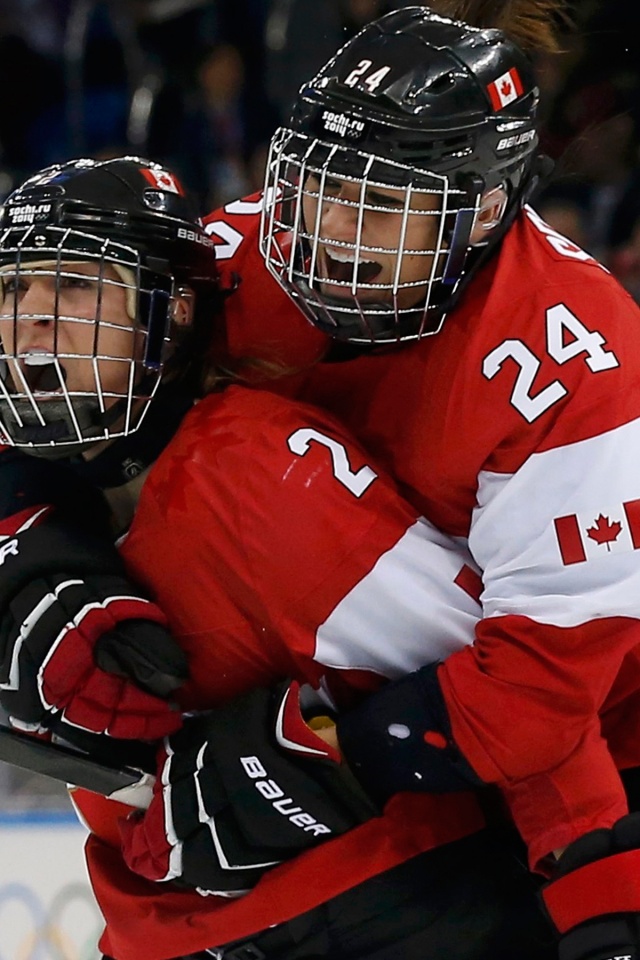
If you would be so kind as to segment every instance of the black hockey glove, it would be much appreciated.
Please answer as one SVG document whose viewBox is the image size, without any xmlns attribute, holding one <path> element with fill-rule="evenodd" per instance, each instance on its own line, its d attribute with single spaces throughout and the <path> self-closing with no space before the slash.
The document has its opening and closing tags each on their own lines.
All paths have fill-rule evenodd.
<svg viewBox="0 0 640 960">
<path fill-rule="evenodd" d="M 165 700 L 188 677 L 185 656 L 169 633 L 163 613 L 128 582 L 121 559 L 108 535 L 107 510 L 101 494 L 81 482 L 68 468 L 6 450 L 0 456 L 0 704 L 18 728 L 34 732 L 52 730 L 72 742 L 87 743 L 82 731 L 134 739 L 157 739 L 180 728 L 180 713 Z"/>
<path fill-rule="evenodd" d="M 543 888 L 542 897 L 550 917 L 560 935 L 559 960 L 637 960 L 640 956 L 640 813 L 622 817 L 612 828 L 592 831 L 570 845 L 561 857 L 551 882 Z"/>
<path fill-rule="evenodd" d="M 266 870 L 348 830 L 378 813 L 333 750 L 307 726 L 300 711 L 298 683 L 283 683 L 273 690 L 259 689 L 203 716 L 187 719 L 181 732 L 167 739 L 159 754 L 155 797 L 145 814 L 134 814 L 121 826 L 124 858 L 132 871 L 154 881 L 174 880 L 205 892 L 235 896 L 253 887 Z"/>
<path fill-rule="evenodd" d="M 447 709 L 437 676 L 438 663 L 433 663 L 384 686 L 352 709 L 340 714 L 336 723 L 337 736 L 341 751 L 350 768 L 368 794 L 382 803 L 395 793 L 406 791 L 437 793 L 475 789 L 484 785 L 457 747 L 453 739 Z"/>
</svg>

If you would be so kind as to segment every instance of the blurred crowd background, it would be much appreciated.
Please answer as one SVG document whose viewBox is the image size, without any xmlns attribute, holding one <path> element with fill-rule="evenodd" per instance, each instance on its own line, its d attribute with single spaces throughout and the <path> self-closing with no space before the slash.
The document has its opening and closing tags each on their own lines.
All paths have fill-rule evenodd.
<svg viewBox="0 0 640 960">
<path fill-rule="evenodd" d="M 203 212 L 261 187 L 267 144 L 275 127 L 287 118 L 296 89 L 361 25 L 393 8 L 411 5 L 401 0 L 0 0 L 0 200 L 26 175 L 46 164 L 80 155 L 104 157 L 130 151 L 172 164 L 201 200 Z M 544 121 L 543 146 L 556 162 L 555 178 L 537 202 L 544 216 L 608 265 L 636 297 L 640 295 L 640 45 L 636 27 L 638 0 L 567 0 L 575 29 L 563 32 L 563 53 L 538 59 Z"/>
<path fill-rule="evenodd" d="M 21 179 L 47 164 L 77 156 L 107 157 L 129 152 L 169 163 L 200 199 L 203 213 L 261 187 L 268 143 L 273 130 L 286 119 L 296 90 L 340 45 L 368 21 L 392 9 L 412 4 L 395 0 L 0 0 L 0 202 Z M 536 60 L 542 99 L 543 147 L 556 163 L 552 180 L 537 199 L 536 207 L 551 224 L 603 261 L 640 303 L 640 38 L 636 29 L 638 0 L 567 0 L 575 28 L 562 31 L 562 52 Z M 0 796 L 9 806 L 27 788 L 34 804 L 63 795 L 38 778 L 19 775 L 0 763 Z"/>
</svg>

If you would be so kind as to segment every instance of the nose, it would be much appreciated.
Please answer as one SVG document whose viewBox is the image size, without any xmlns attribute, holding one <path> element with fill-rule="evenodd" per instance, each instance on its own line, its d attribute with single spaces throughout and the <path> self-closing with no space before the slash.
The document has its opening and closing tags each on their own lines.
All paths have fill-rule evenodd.
<svg viewBox="0 0 640 960">
<path fill-rule="evenodd" d="M 25 278 L 20 290 L 5 297 L 4 302 L 0 310 L 0 322 L 3 350 L 11 353 L 16 352 L 20 353 L 28 349 L 30 345 L 37 343 L 40 348 L 52 349 L 51 341 L 55 339 L 54 311 L 55 307 L 55 296 L 46 290 L 46 285 L 37 279 L 32 280 Z"/>
</svg>

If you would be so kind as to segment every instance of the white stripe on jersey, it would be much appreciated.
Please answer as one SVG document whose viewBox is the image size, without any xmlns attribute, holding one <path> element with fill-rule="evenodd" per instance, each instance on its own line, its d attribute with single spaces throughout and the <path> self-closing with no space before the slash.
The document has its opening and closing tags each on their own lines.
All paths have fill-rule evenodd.
<svg viewBox="0 0 640 960">
<path fill-rule="evenodd" d="M 613 616 L 640 617 L 640 549 L 634 548 L 628 507 L 640 498 L 640 419 L 598 436 L 532 455 L 513 476 L 484 472 L 479 476 L 478 503 L 471 525 L 469 548 L 484 574 L 483 610 L 485 618 L 517 613 L 554 626 L 571 627 L 596 619 Z M 564 563 L 554 520 L 567 517 L 577 539 L 577 556 L 584 552 L 584 560 Z M 598 542 L 598 517 L 615 536 L 613 540 Z"/>
<path fill-rule="evenodd" d="M 473 641 L 475 625 L 481 613 L 479 604 L 453 581 L 465 565 L 478 572 L 463 540 L 449 538 L 423 518 L 415 523 L 396 544 L 379 559 L 373 569 L 347 594 L 317 631 L 315 660 L 330 667 L 364 669 L 389 677 L 397 677 L 424 664 L 441 659 Z"/>
</svg>

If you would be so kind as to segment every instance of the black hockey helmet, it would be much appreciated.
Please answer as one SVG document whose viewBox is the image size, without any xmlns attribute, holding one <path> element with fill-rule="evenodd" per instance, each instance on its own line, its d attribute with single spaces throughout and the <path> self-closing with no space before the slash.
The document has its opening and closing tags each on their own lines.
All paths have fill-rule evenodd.
<svg viewBox="0 0 640 960">
<path fill-rule="evenodd" d="M 299 93 L 289 126 L 276 132 L 271 145 L 267 177 L 268 201 L 263 218 L 262 249 L 269 269 L 314 324 L 338 339 L 362 342 L 414 339 L 436 331 L 480 258 L 469 242 L 483 194 L 499 186 L 507 193 L 500 225 L 484 240 L 483 247 L 497 243 L 538 180 L 536 116 L 539 96 L 531 64 L 523 52 L 499 30 L 477 28 L 436 15 L 428 7 L 409 7 L 391 13 L 370 24 L 344 46 Z M 365 227 L 367 213 L 380 214 L 385 204 L 380 191 L 395 191 L 400 198 L 391 211 L 399 218 L 387 244 L 372 243 Z M 351 240 L 323 235 L 321 209 L 332 202 L 353 208 L 354 234 Z M 433 242 L 426 247 L 410 249 L 404 243 L 410 215 L 431 217 Z M 377 254 L 394 255 L 394 268 L 382 283 L 361 267 L 364 260 L 374 264 Z M 423 257 L 423 281 L 403 284 L 403 260 L 409 255 Z M 343 265 L 333 271 L 322 268 L 322 249 L 328 242 Z M 340 196 L 340 184 L 352 186 Z"/>
<path fill-rule="evenodd" d="M 194 324 L 209 316 L 219 290 L 214 245 L 204 231 L 193 202 L 173 173 L 161 165 L 134 156 L 101 161 L 79 159 L 46 168 L 28 179 L 8 197 L 0 213 L 0 280 L 2 284 L 2 323 L 8 343 L 0 342 L 0 428 L 5 442 L 51 456 L 67 455 L 91 442 L 132 434 L 139 426 L 177 347 L 172 321 L 175 299 L 185 287 L 195 293 Z M 91 389 L 75 390 L 67 382 L 65 362 L 79 356 L 59 349 L 56 331 L 53 350 L 25 357 L 15 352 L 19 297 L 12 293 L 34 272 L 54 277 L 56 293 L 53 313 L 31 318 L 35 322 L 58 324 L 60 319 L 91 324 L 95 330 L 93 351 L 80 357 L 93 363 L 95 381 Z M 123 286 L 137 346 L 127 358 L 100 355 L 100 328 L 108 326 L 99 313 L 106 285 Z M 79 261 L 94 264 L 92 281 L 96 284 L 96 316 L 82 318 L 58 316 L 58 301 L 61 285 L 76 278 Z M 100 380 L 100 362 L 114 359 L 127 364 L 126 386 L 121 390 L 104 390 Z M 111 280 L 104 274 L 111 267 Z"/>
</svg>

